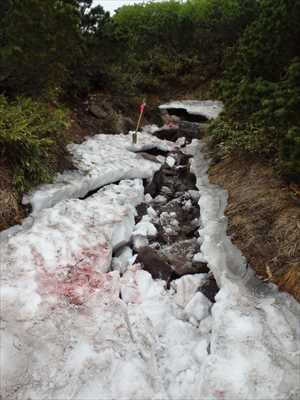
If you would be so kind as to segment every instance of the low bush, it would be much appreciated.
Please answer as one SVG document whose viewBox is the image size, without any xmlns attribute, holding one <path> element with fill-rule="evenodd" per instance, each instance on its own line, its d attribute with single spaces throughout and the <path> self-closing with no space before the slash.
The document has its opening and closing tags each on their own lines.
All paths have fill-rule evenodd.
<svg viewBox="0 0 300 400">
<path fill-rule="evenodd" d="M 59 142 L 63 142 L 63 132 L 67 125 L 67 119 L 66 112 L 61 109 L 52 109 L 43 102 L 35 101 L 29 98 L 19 98 L 10 104 L 4 96 L 0 96 L 0 150 L 1 158 L 9 164 L 13 171 L 14 183 L 18 191 L 23 191 L 28 190 L 33 185 L 49 181 L 52 175 L 51 167 L 52 149 Z"/>
</svg>

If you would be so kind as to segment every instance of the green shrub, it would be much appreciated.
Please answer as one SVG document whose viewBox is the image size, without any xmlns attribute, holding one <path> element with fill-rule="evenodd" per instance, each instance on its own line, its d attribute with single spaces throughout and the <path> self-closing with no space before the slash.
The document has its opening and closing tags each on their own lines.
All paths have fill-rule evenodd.
<svg viewBox="0 0 300 400">
<path fill-rule="evenodd" d="M 4 96 L 0 96 L 0 147 L 1 157 L 9 163 L 14 173 L 14 182 L 17 190 L 22 191 L 27 190 L 33 185 L 49 181 L 51 177 L 52 173 L 50 165 L 52 156 L 51 149 L 59 141 L 61 141 L 62 132 L 67 127 L 67 120 L 65 111 L 61 110 L 51 110 L 49 106 L 41 102 L 34 101 L 29 98 L 19 98 L 13 103 L 9 104 Z"/>
<path fill-rule="evenodd" d="M 282 175 L 294 179 L 300 179 L 300 162 L 299 158 L 300 150 L 299 134 L 300 126 L 300 77 L 299 36 L 300 0 L 261 0 L 259 4 L 260 10 L 258 18 L 247 28 L 235 47 L 230 49 L 225 60 L 225 67 L 224 79 L 218 83 L 217 90 L 224 101 L 226 106 L 224 114 L 211 126 L 210 131 L 216 142 L 223 142 L 228 151 L 233 149 L 270 158 Z"/>
</svg>

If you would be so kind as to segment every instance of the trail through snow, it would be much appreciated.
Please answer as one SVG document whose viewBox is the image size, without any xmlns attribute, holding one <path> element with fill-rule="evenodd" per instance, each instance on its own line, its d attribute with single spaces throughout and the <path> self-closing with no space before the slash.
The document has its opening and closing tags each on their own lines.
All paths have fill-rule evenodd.
<svg viewBox="0 0 300 400">
<path fill-rule="evenodd" d="M 209 184 L 207 174 L 208 163 L 204 157 L 201 142 L 195 141 L 184 150 L 193 155 L 192 169 L 197 178 L 197 186 L 200 194 L 201 224 L 200 234 L 201 252 L 198 256 L 207 261 L 221 289 L 213 305 L 198 289 L 205 282 L 206 274 L 187 275 L 173 282 L 170 290 L 166 290 L 165 281 L 153 280 L 149 273 L 140 269 L 127 250 L 128 268 L 121 277 L 118 267 L 111 271 L 112 253 L 130 241 L 135 228 L 135 207 L 145 199 L 142 178 L 150 178 L 160 166 L 159 162 L 146 160 L 134 152 L 155 147 L 172 152 L 176 146 L 172 143 L 162 141 L 147 133 L 142 133 L 138 149 L 128 146 L 128 137 L 121 135 L 99 135 L 89 139 L 81 145 L 70 146 L 80 171 L 75 173 L 75 183 L 69 179 L 69 173 L 52 185 L 43 187 L 26 198 L 33 206 L 34 213 L 19 229 L 2 236 L 0 243 L 1 291 L 1 397 L 6 400 L 89 400 L 120 399 L 128 400 L 157 399 L 296 400 L 300 397 L 299 376 L 300 349 L 299 344 L 299 304 L 288 294 L 281 293 L 273 286 L 260 283 L 246 266 L 246 261 L 226 235 L 227 222 L 224 214 L 227 198 L 224 190 Z M 120 184 L 107 185 L 85 200 L 75 199 L 96 188 L 120 180 Z"/>
</svg>

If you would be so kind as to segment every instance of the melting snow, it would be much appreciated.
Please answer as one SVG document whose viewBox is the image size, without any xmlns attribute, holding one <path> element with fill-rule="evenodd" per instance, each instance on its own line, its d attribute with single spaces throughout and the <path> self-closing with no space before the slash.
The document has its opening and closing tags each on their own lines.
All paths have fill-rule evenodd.
<svg viewBox="0 0 300 400">
<path fill-rule="evenodd" d="M 51 207 L 62 200 L 73 198 L 82 198 L 88 193 L 105 185 L 111 183 L 126 179 L 140 178 L 141 179 L 153 177 L 154 172 L 160 169 L 160 164 L 147 160 L 137 153 L 154 148 L 164 151 L 172 151 L 177 148 L 177 144 L 156 138 L 147 132 L 138 133 L 138 143 L 133 146 L 131 135 L 97 135 L 87 139 L 83 144 L 72 144 L 67 147 L 73 157 L 73 161 L 78 170 L 74 171 L 67 171 L 57 176 L 55 184 L 47 185 L 43 185 L 37 190 L 23 197 L 23 204 L 31 204 L 34 213 L 38 213 L 41 209 Z"/>
<path fill-rule="evenodd" d="M 223 103 L 220 101 L 215 101 L 207 100 L 203 101 L 193 100 L 184 100 L 182 101 L 172 101 L 168 103 L 159 106 L 160 110 L 175 109 L 185 109 L 188 114 L 195 115 L 201 115 L 205 117 L 210 120 L 217 118 L 219 114 L 223 111 Z"/>
<path fill-rule="evenodd" d="M 76 190 L 70 191 L 71 182 L 59 183 L 41 188 L 28 199 L 35 207 L 35 213 L 23 226 L 2 237 L 0 258 L 1 276 L 1 396 L 6 400 L 29 400 L 178 399 L 253 400 L 298 399 L 300 395 L 299 380 L 299 304 L 289 295 L 281 293 L 273 286 L 260 283 L 246 267 L 246 261 L 226 236 L 227 221 L 224 215 L 227 194 L 221 189 L 209 184 L 206 173 L 207 163 L 202 154 L 200 145 L 196 140 L 188 150 L 194 155 L 192 167 L 196 175 L 200 197 L 201 219 L 200 239 L 201 243 L 201 259 L 207 261 L 221 289 L 214 305 L 197 290 L 206 280 L 207 274 L 185 276 L 173 282 L 169 291 L 165 290 L 165 282 L 153 280 L 150 274 L 136 266 L 129 247 L 120 249 L 131 239 L 133 232 L 154 233 L 147 217 L 136 230 L 134 226 L 135 206 L 144 200 L 142 180 L 138 179 L 121 181 L 119 185 L 111 184 L 84 200 L 64 199 L 92 189 L 94 183 L 118 180 L 120 176 L 132 178 L 150 176 L 157 167 L 155 162 L 146 161 L 127 149 L 128 138 L 121 136 L 109 136 L 107 140 L 101 135 L 71 148 L 82 176 Z M 147 140 L 143 135 L 139 148 L 152 145 Z M 112 264 L 115 271 L 110 272 L 113 250 L 117 253 Z M 175 226 L 171 215 L 164 215 Z M 83 191 L 85 179 L 91 179 Z M 38 211 L 57 202 L 55 206 Z M 119 271 L 125 272 L 121 278 Z"/>
</svg>

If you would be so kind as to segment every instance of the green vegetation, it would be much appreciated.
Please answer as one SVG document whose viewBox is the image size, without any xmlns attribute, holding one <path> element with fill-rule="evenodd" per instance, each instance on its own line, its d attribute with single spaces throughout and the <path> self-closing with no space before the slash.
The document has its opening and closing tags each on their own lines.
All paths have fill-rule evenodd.
<svg viewBox="0 0 300 400">
<path fill-rule="evenodd" d="M 57 143 L 64 144 L 64 139 L 61 133 L 67 126 L 67 121 L 66 114 L 63 110 L 57 109 L 51 109 L 46 103 L 34 101 L 29 98 L 19 98 L 15 101 L 9 104 L 4 96 L 0 96 L 0 139 L 1 159 L 6 160 L 13 170 L 15 187 L 21 191 L 29 189 L 32 184 L 49 181 L 51 177 L 51 165 L 52 149 Z"/>
<path fill-rule="evenodd" d="M 225 60 L 225 68 L 224 79 L 218 83 L 218 94 L 221 95 L 226 105 L 226 110 L 224 114 L 216 123 L 211 126 L 211 132 L 216 140 L 224 142 L 228 151 L 237 150 L 254 154 L 270 159 L 283 175 L 291 179 L 300 179 L 300 116 L 299 112 L 300 104 L 300 24 L 300 1 L 294 0 L 261 0 L 259 17 L 249 25 L 235 47 L 229 51 Z"/>
<path fill-rule="evenodd" d="M 226 150 L 253 154 L 268 160 L 289 179 L 298 179 L 300 175 L 300 130 L 299 119 L 300 93 L 300 43 L 299 39 L 300 0 L 210 0 L 166 1 L 121 7 L 112 18 L 99 6 L 93 7 L 92 0 L 1 0 L 0 7 L 0 152 L 15 171 L 15 182 L 20 190 L 49 179 L 51 162 L 39 162 L 46 159 L 50 148 L 55 149 L 60 142 L 66 123 L 59 106 L 50 107 L 46 104 L 61 104 L 66 98 L 83 97 L 93 91 L 103 89 L 122 95 L 189 93 L 200 87 L 214 89 L 216 96 L 224 100 L 226 107 L 224 114 L 209 128 L 215 144 L 220 142 Z"/>
</svg>

